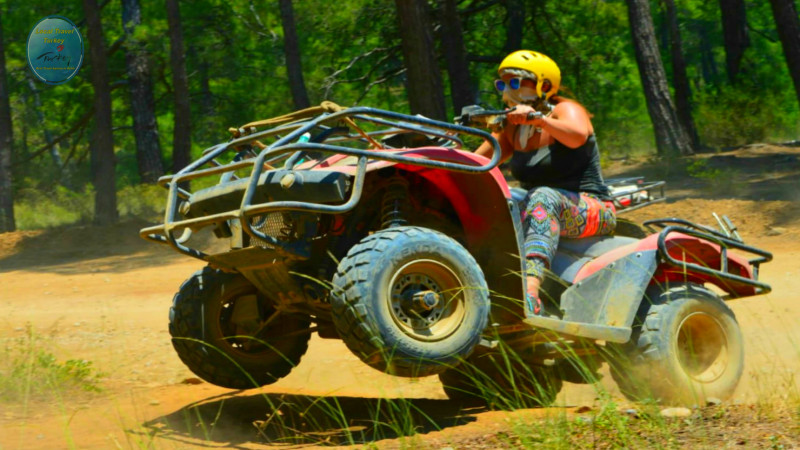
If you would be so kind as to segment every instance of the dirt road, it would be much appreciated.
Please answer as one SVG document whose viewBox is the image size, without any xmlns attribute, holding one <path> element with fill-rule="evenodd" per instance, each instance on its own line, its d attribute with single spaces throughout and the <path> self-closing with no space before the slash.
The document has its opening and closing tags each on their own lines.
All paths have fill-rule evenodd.
<svg viewBox="0 0 800 450">
<path fill-rule="evenodd" d="M 336 396 L 343 409 L 358 420 L 383 397 L 420 399 L 411 403 L 427 411 L 443 431 L 427 433 L 426 438 L 450 443 L 457 436 L 476 436 L 502 426 L 502 413 L 480 412 L 465 415 L 447 400 L 436 377 L 414 380 L 395 378 L 379 373 L 357 360 L 340 341 L 312 339 L 309 350 L 297 369 L 283 380 L 260 391 L 236 392 L 193 381 L 194 376 L 183 365 L 172 350 L 167 329 L 167 315 L 172 295 L 183 280 L 202 267 L 201 262 L 180 257 L 164 249 L 139 241 L 136 231 L 141 224 L 125 224 L 108 230 L 87 227 L 45 232 L 24 232 L 0 235 L 0 340 L 6 347 L 25 334 L 28 323 L 36 334 L 48 337 L 59 360 L 86 359 L 104 374 L 104 393 L 23 404 L 0 405 L 0 448 L 86 448 L 145 447 L 170 448 L 217 447 L 258 448 L 264 444 L 252 423 L 267 420 L 273 412 L 267 402 L 298 402 Z M 727 214 L 741 225 L 746 242 L 774 251 L 775 261 L 765 266 L 761 277 L 775 288 L 769 295 L 732 302 L 746 340 L 746 372 L 732 402 L 751 402 L 782 395 L 797 387 L 796 381 L 800 368 L 800 301 L 800 221 L 794 199 L 782 197 L 723 199 L 700 192 L 679 190 L 687 186 L 676 186 L 677 200 L 654 206 L 632 215 L 635 220 L 676 215 L 710 223 L 710 211 Z M 592 386 L 568 385 L 559 397 L 558 405 L 575 406 L 593 404 L 597 392 Z M 213 426 L 205 428 L 190 417 L 189 407 L 201 403 Z M 615 396 L 619 396 L 609 376 L 603 384 Z M 530 414 L 549 414 L 548 410 L 537 410 Z M 786 187 L 780 185 L 776 192 L 783 193 Z"/>
</svg>

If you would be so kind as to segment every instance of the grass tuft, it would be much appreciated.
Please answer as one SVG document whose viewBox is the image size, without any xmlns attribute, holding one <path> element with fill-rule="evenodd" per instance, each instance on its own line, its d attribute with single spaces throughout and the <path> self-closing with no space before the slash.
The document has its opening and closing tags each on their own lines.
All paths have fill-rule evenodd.
<svg viewBox="0 0 800 450">
<path fill-rule="evenodd" d="M 47 191 L 42 191 L 33 188 L 20 190 L 15 199 L 15 216 L 17 227 L 21 230 L 46 229 L 69 225 L 87 224 L 92 222 L 94 214 L 94 191 L 90 184 L 84 191 L 74 191 L 58 185 Z M 117 192 L 117 203 L 120 219 L 136 218 L 152 222 L 163 218 L 165 206 L 166 190 L 156 185 L 136 185 L 124 187 Z"/>
<path fill-rule="evenodd" d="M 30 324 L 26 324 L 24 336 L 7 341 L 0 363 L 0 401 L 11 403 L 19 403 L 34 400 L 49 400 L 82 392 L 101 392 L 102 388 L 100 382 L 105 375 L 94 368 L 91 361 L 74 359 L 59 361 L 51 351 L 52 342 L 34 332 Z"/>
</svg>

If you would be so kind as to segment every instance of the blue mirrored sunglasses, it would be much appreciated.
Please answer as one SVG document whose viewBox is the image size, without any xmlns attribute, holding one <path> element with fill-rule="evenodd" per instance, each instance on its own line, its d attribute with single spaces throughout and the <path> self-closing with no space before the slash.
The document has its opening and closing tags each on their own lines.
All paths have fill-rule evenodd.
<svg viewBox="0 0 800 450">
<path fill-rule="evenodd" d="M 520 88 L 522 79 L 521 77 L 513 77 L 507 82 L 501 79 L 495 80 L 495 87 L 499 92 L 503 92 L 507 86 L 512 90 L 516 90 Z"/>
</svg>

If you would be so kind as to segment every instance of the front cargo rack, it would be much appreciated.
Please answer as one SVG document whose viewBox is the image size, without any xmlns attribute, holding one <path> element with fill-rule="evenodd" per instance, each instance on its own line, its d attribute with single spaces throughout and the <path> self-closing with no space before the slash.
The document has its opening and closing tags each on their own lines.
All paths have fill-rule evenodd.
<svg viewBox="0 0 800 450">
<path fill-rule="evenodd" d="M 248 124 L 238 129 L 232 129 L 233 139 L 204 150 L 201 157 L 173 175 L 161 177 L 157 183 L 169 191 L 163 224 L 142 229 L 139 234 L 147 240 L 172 246 L 178 252 L 207 261 L 209 254 L 185 245 L 194 230 L 213 224 L 236 222 L 249 235 L 279 250 L 283 249 L 283 243 L 253 226 L 251 219 L 275 211 L 297 211 L 328 214 L 344 213 L 354 208 L 361 198 L 368 162 L 379 160 L 473 174 L 485 173 L 499 165 L 501 154 L 499 144 L 493 136 L 486 131 L 440 121 L 368 107 L 344 108 L 325 101 L 322 105 L 275 118 Z M 344 203 L 330 204 L 293 200 L 255 202 L 255 193 L 263 173 L 277 170 L 304 171 L 316 167 L 322 159 L 337 154 L 355 158 L 355 171 L 349 197 Z M 192 193 L 183 187 L 194 179 L 219 175 L 222 182 L 238 179 L 236 171 L 250 171 L 239 208 L 183 219 L 179 217 L 182 201 L 188 201 Z M 424 142 L 453 151 L 459 151 L 463 144 L 458 135 L 468 135 L 490 143 L 493 149 L 492 159 L 481 165 L 405 156 L 392 139 L 404 134 L 422 137 Z M 217 159 L 235 153 L 228 163 Z M 317 164 L 307 164 L 310 159 L 318 159 Z M 268 145 L 261 142 L 268 139 L 275 140 Z M 365 124 L 378 129 L 367 130 Z"/>
</svg>

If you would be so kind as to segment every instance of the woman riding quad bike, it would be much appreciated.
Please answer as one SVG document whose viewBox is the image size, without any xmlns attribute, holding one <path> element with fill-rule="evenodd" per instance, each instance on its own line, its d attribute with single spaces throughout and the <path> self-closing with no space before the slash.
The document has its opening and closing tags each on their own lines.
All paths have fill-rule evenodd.
<svg viewBox="0 0 800 450">
<path fill-rule="evenodd" d="M 504 103 L 511 109 L 506 116 L 507 126 L 493 134 L 502 149 L 501 161 L 511 160 L 511 173 L 528 192 L 525 201 L 523 216 L 527 313 L 540 314 L 542 310 L 539 288 L 544 277 L 544 270 L 550 267 L 561 236 L 574 238 L 607 235 L 614 231 L 616 223 L 615 209 L 601 173 L 599 152 L 590 116 L 584 107 L 575 101 L 557 95 L 561 82 L 561 72 L 556 63 L 546 55 L 528 50 L 520 50 L 510 54 L 501 63 L 498 69 L 499 78 L 494 85 L 502 94 Z M 475 152 L 484 156 L 491 155 L 492 146 L 485 142 Z"/>
<path fill-rule="evenodd" d="M 526 250 L 519 207 L 498 166 L 503 148 L 496 137 L 484 130 L 366 107 L 343 108 L 327 104 L 233 129 L 233 139 L 208 148 L 199 159 L 177 173 L 159 180 L 169 191 L 163 223 L 140 230 L 143 237 L 209 263 L 181 286 L 172 303 L 169 328 L 176 353 L 196 375 L 211 383 L 237 389 L 253 388 L 276 382 L 299 364 L 314 332 L 322 338 L 341 339 L 358 358 L 375 369 L 403 377 L 439 376 L 448 395 L 454 398 L 486 393 L 483 397 L 503 406 L 499 397 L 519 396 L 528 404 L 551 404 L 563 381 L 590 382 L 603 356 L 615 354 L 612 374 L 627 396 L 651 395 L 664 401 L 685 401 L 689 395 L 727 398 L 736 386 L 742 370 L 741 336 L 731 310 L 705 284 L 715 285 L 733 298 L 767 293 L 770 287 L 758 280 L 758 265 L 771 259 L 770 253 L 748 246 L 735 236 L 677 219 L 656 220 L 649 225 L 664 228 L 643 238 L 611 235 L 562 240 L 543 271 L 540 314 L 525 314 Z M 462 149 L 461 135 L 485 140 L 493 149 L 491 159 Z M 191 236 L 204 227 L 212 228 L 217 238 L 228 240 L 228 249 Z M 217 184 L 194 190 L 186 190 L 187 181 L 219 176 Z M 758 255 L 756 259 L 743 259 L 741 252 Z"/>
</svg>

